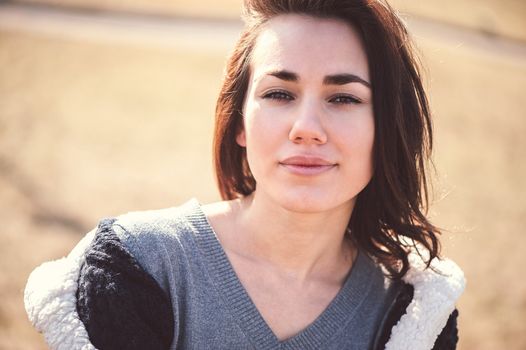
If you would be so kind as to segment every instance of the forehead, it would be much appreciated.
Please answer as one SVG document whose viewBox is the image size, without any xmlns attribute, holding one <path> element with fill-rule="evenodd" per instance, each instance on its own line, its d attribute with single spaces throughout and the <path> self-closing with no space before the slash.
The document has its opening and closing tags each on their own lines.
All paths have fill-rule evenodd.
<svg viewBox="0 0 526 350">
<path fill-rule="evenodd" d="M 296 72 L 301 76 L 316 74 L 325 75 L 344 72 L 358 74 L 366 80 L 369 76 L 367 58 L 359 35 L 353 27 L 341 20 L 335 19 L 323 19 L 302 15 L 288 14 L 275 17 L 268 21 L 257 38 L 251 60 L 251 67 L 255 75 L 264 71 L 285 69 Z"/>
</svg>

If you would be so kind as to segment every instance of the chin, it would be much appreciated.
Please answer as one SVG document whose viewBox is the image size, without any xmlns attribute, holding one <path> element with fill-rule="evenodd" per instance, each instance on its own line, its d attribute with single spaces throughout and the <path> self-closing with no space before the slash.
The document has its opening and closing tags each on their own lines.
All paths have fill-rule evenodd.
<svg viewBox="0 0 526 350">
<path fill-rule="evenodd" d="M 315 213 L 326 212 L 345 205 L 352 205 L 353 199 L 339 199 L 333 195 L 325 193 L 317 193 L 314 191 L 310 190 L 309 193 L 284 193 L 275 197 L 275 201 L 283 208 L 289 211 L 297 213 Z"/>
</svg>

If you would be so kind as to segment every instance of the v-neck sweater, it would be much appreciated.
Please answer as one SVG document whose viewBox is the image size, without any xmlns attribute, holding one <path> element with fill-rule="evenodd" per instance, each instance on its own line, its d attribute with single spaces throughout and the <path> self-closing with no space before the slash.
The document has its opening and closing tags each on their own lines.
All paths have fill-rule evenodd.
<svg viewBox="0 0 526 350">
<path fill-rule="evenodd" d="M 194 199 L 179 207 L 153 211 L 129 213 L 120 217 L 112 224 L 113 230 L 142 268 L 154 279 L 170 298 L 174 315 L 174 336 L 171 349 L 331 349 L 369 349 L 383 316 L 396 294 L 397 285 L 385 278 L 380 267 L 364 254 L 359 252 L 351 270 L 338 293 L 326 308 L 311 324 L 294 336 L 280 341 L 265 321 L 243 286 L 199 203 Z"/>
</svg>

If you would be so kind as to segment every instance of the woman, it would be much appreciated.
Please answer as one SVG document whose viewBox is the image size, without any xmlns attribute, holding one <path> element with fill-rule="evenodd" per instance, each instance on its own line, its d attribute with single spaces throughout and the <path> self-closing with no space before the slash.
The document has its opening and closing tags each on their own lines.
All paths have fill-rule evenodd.
<svg viewBox="0 0 526 350">
<path fill-rule="evenodd" d="M 245 5 L 246 27 L 229 61 L 217 105 L 214 150 L 217 178 L 223 201 L 202 206 L 194 200 L 176 208 L 127 214 L 115 219 L 107 219 L 83 239 L 67 258 L 40 266 L 30 277 L 25 294 L 26 309 L 34 325 L 43 332 L 52 348 L 149 349 L 454 349 L 457 341 L 455 302 L 465 286 L 462 272 L 451 260 L 439 260 L 438 230 L 422 214 L 427 198 L 425 164 L 431 148 L 431 124 L 427 101 L 403 25 L 386 3 L 372 0 L 246 0 Z"/>
</svg>

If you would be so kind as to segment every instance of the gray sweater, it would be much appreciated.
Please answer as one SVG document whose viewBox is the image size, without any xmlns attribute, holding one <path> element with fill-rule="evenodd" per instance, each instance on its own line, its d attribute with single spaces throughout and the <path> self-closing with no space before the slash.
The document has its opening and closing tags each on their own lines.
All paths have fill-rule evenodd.
<svg viewBox="0 0 526 350">
<path fill-rule="evenodd" d="M 289 339 L 279 341 L 266 323 L 243 287 L 197 201 L 193 200 L 179 207 L 152 211 L 130 213 L 102 223 L 97 230 L 90 232 L 66 258 L 44 264 L 35 270 L 30 277 L 25 292 L 26 311 L 35 327 L 43 333 L 52 349 L 138 349 L 370 349 L 379 329 L 386 331 L 381 347 L 389 337 L 391 326 L 394 330 L 389 341 L 390 349 L 431 349 L 440 332 L 455 342 L 446 349 L 453 349 L 456 342 L 456 317 L 449 316 L 454 309 L 454 303 L 463 288 L 463 277 L 457 266 L 447 261 L 444 267 L 456 275 L 445 277 L 419 267 L 409 272 L 408 281 L 415 284 L 415 299 L 411 302 L 412 292 L 396 317 L 392 321 L 385 318 L 396 306 L 404 284 L 391 282 L 385 278 L 380 267 L 364 254 L 359 253 L 351 271 L 338 294 L 317 319 L 303 330 Z M 408 313 L 394 326 L 409 302 Z"/>
<path fill-rule="evenodd" d="M 364 254 L 358 254 L 356 261 L 341 290 L 322 314 L 308 327 L 293 337 L 280 342 L 265 322 L 240 282 L 221 245 L 197 202 L 193 200 L 179 208 L 125 215 L 113 224 L 114 231 L 138 262 L 157 282 L 170 297 L 175 319 L 174 338 L 171 348 L 194 349 L 369 349 L 382 316 L 394 293 L 378 266 Z"/>
</svg>

